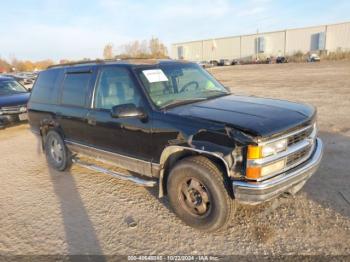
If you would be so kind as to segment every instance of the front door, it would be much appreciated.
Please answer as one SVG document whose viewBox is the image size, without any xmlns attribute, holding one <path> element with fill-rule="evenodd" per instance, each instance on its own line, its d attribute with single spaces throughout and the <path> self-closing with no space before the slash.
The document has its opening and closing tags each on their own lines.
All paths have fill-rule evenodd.
<svg viewBox="0 0 350 262">
<path fill-rule="evenodd" d="M 99 76 L 97 80 L 90 111 L 87 116 L 88 128 L 87 127 L 88 136 L 91 140 L 90 143 L 102 150 L 123 156 L 130 160 L 131 165 L 135 159 L 137 163 L 144 162 L 150 164 L 151 160 L 151 147 L 152 141 L 150 116 L 146 120 L 132 117 L 126 118 L 113 118 L 111 115 L 111 110 L 113 106 L 127 104 L 132 104 L 143 109 L 149 115 L 148 108 L 139 86 L 128 68 L 114 65 L 115 66 L 104 66 L 100 68 Z"/>
</svg>

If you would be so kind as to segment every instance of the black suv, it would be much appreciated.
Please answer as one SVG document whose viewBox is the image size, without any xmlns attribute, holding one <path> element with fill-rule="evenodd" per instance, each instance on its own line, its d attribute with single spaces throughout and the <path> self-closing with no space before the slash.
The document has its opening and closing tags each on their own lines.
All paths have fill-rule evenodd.
<svg viewBox="0 0 350 262">
<path fill-rule="evenodd" d="M 317 137 L 316 110 L 310 106 L 279 100 L 233 95 L 207 72 L 195 63 L 166 60 L 131 61 L 99 61 L 82 64 L 57 65 L 41 72 L 34 86 L 28 106 L 31 130 L 40 136 L 49 164 L 54 168 L 61 171 L 66 170 L 73 163 L 145 186 L 159 185 L 159 196 L 168 195 L 171 206 L 177 215 L 190 226 L 207 231 L 218 230 L 229 222 L 237 203 L 257 204 L 285 193 L 296 193 L 317 169 L 322 156 L 322 141 Z M 130 171 L 132 175 L 117 173 L 100 165 L 92 164 L 100 161 L 115 165 Z"/>
</svg>

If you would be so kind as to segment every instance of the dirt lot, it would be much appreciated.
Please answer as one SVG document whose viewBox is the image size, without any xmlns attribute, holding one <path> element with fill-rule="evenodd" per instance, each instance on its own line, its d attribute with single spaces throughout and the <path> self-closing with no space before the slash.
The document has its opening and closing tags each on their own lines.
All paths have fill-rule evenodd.
<svg viewBox="0 0 350 262">
<path fill-rule="evenodd" d="M 1 180 L 0 203 L 0 254 L 121 254 L 125 255 L 174 254 L 211 254 L 216 255 L 245 254 L 350 254 L 350 78 L 350 62 L 338 62 L 336 63 L 270 65 L 255 65 L 237 66 L 211 69 L 214 75 L 235 92 L 292 100 L 310 103 L 318 107 L 320 134 L 325 143 L 325 155 L 320 169 L 295 198 L 282 198 L 258 207 L 240 207 L 236 217 L 227 231 L 223 233 L 209 234 L 198 232 L 184 225 L 169 209 L 169 205 L 166 199 L 157 199 L 157 189 L 150 190 L 83 169 L 75 167 L 68 173 L 59 173 L 49 170 L 35 138 L 28 130 L 28 125 L 21 125 L 0 131 L 0 174 Z M 136 221 L 136 227 L 130 227 L 130 221 Z"/>
</svg>

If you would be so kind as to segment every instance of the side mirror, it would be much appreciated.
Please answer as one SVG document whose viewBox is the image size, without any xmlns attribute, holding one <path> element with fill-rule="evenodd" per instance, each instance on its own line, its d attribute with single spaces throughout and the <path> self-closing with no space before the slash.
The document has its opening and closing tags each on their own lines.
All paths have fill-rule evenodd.
<svg viewBox="0 0 350 262">
<path fill-rule="evenodd" d="M 142 119 L 146 118 L 146 116 L 145 112 L 141 109 L 136 107 L 136 105 L 132 104 L 122 104 L 124 105 L 119 105 L 112 107 L 111 112 L 111 116 L 114 118 L 137 118 Z"/>
</svg>

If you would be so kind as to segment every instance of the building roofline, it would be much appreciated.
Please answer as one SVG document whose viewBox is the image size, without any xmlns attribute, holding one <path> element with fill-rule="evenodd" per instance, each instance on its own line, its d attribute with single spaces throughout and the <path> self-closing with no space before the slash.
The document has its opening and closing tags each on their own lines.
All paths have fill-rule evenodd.
<svg viewBox="0 0 350 262">
<path fill-rule="evenodd" d="M 345 21 L 347 22 L 342 22 L 330 24 L 325 24 L 309 26 L 304 27 L 292 28 L 281 30 L 272 31 L 262 32 L 258 32 L 258 35 L 268 34 L 277 33 L 288 31 L 297 30 L 314 28 L 319 27 L 326 27 L 339 25 L 346 24 L 350 23 L 350 21 Z M 188 44 L 198 42 L 210 41 L 217 40 L 233 38 L 236 38 L 245 37 L 257 35 L 257 33 L 252 33 L 250 34 L 236 35 L 220 37 L 195 40 L 193 40 L 182 42 L 173 43 L 171 44 L 172 46 L 177 45 Z"/>
</svg>

